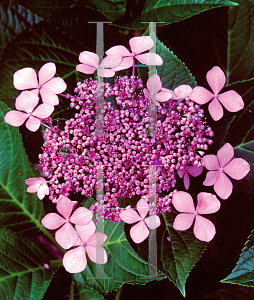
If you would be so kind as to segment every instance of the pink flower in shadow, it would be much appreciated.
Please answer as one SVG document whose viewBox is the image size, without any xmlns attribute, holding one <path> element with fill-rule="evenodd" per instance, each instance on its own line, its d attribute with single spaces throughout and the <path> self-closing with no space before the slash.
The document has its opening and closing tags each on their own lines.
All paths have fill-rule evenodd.
<svg viewBox="0 0 254 300">
<path fill-rule="evenodd" d="M 28 193 L 33 193 L 37 192 L 37 197 L 41 200 L 46 196 L 44 195 L 49 195 L 49 188 L 45 179 L 41 177 L 37 178 L 30 178 L 25 180 L 25 183 L 28 185 L 27 190 Z"/>
<path fill-rule="evenodd" d="M 202 183 L 206 186 L 214 186 L 214 190 L 219 197 L 225 200 L 232 194 L 233 186 L 228 176 L 236 180 L 240 180 L 246 176 L 250 170 L 250 165 L 244 159 L 240 158 L 236 158 L 232 159 L 234 155 L 234 150 L 232 146 L 227 142 L 223 147 L 218 150 L 217 156 L 213 155 L 207 155 L 203 157 L 203 161 L 204 165 L 209 171 L 206 175 L 206 180 Z"/>
<path fill-rule="evenodd" d="M 86 251 L 91 261 L 98 264 L 105 264 L 107 261 L 107 254 L 105 250 L 101 245 L 107 240 L 107 235 L 100 232 L 95 233 L 96 227 L 92 220 L 88 225 L 82 226 L 76 225 L 76 230 L 79 236 L 78 240 L 76 242 L 73 246 L 79 246 L 66 252 L 63 258 L 63 264 L 66 270 L 70 273 L 77 273 L 82 272 L 86 268 L 87 264 Z"/>
<path fill-rule="evenodd" d="M 137 206 L 138 214 L 134 209 L 130 208 L 126 208 L 128 209 L 122 211 L 119 215 L 122 220 L 126 223 L 128 224 L 132 224 L 138 222 L 138 223 L 133 226 L 130 231 L 130 235 L 132 239 L 135 243 L 140 243 L 146 239 L 148 237 L 149 233 L 149 229 L 154 229 L 160 226 L 161 222 L 160 223 L 160 218 L 156 215 L 154 215 L 147 217 L 146 216 L 149 210 L 149 207 L 147 201 L 143 199 L 140 199 L 137 203 L 136 208 Z"/>
<path fill-rule="evenodd" d="M 62 227 L 55 232 L 55 238 L 58 243 L 62 248 L 67 249 L 73 246 L 78 239 L 78 235 L 76 231 L 70 223 L 82 226 L 88 224 L 92 219 L 93 213 L 85 207 L 80 207 L 76 209 L 72 215 L 71 214 L 72 210 L 75 205 L 70 199 L 64 196 L 60 196 L 56 205 L 57 211 L 64 217 L 62 217 L 55 213 L 50 213 L 45 216 L 41 221 L 42 225 L 46 228 L 50 230 L 54 230 L 60 227 Z"/>
<path fill-rule="evenodd" d="M 211 241 L 215 235 L 216 232 L 214 224 L 209 220 L 201 216 L 201 214 L 208 214 L 217 212 L 220 208 L 221 205 L 219 200 L 213 194 L 202 192 L 197 195 L 197 205 L 196 209 L 195 209 L 192 197 L 188 192 L 178 191 L 173 194 L 172 202 L 176 210 L 182 212 L 176 216 L 173 224 L 173 228 L 177 230 L 182 231 L 189 229 L 192 225 L 194 220 L 195 220 L 193 231 L 196 238 L 202 241 L 207 242 Z"/>
<path fill-rule="evenodd" d="M 190 181 L 189 174 L 194 177 L 198 177 L 203 171 L 203 167 L 191 166 L 185 166 L 183 170 L 180 170 L 180 169 L 177 171 L 180 178 L 183 178 L 184 185 L 186 190 L 188 190 L 190 185 Z"/>
<path fill-rule="evenodd" d="M 207 81 L 213 92 L 213 93 L 202 87 L 195 87 L 192 91 L 189 97 L 191 100 L 201 105 L 206 103 L 212 100 L 208 107 L 209 112 L 213 120 L 217 121 L 221 119 L 223 115 L 223 111 L 222 104 L 229 112 L 236 112 L 240 110 L 244 107 L 244 103 L 242 98 L 239 94 L 232 90 L 219 94 L 219 93 L 226 83 L 226 79 L 225 75 L 221 69 L 217 65 L 210 70 L 206 74 Z"/>
</svg>

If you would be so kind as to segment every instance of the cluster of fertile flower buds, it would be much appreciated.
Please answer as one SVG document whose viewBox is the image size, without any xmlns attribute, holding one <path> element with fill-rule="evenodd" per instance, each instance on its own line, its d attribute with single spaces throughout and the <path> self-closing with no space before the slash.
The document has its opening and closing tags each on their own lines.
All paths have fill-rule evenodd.
<svg viewBox="0 0 254 300">
<path fill-rule="evenodd" d="M 181 85 L 172 91 L 163 87 L 159 75 L 154 75 L 149 78 L 143 91 L 143 97 L 155 99 L 161 115 L 165 114 L 166 104 L 171 105 L 170 118 L 184 131 L 175 133 L 170 123 L 167 128 L 174 135 L 174 139 L 178 139 L 184 141 L 188 140 L 191 133 L 190 127 L 195 127 L 190 121 L 191 115 L 190 113 L 183 117 L 175 111 L 175 101 L 178 113 L 187 109 L 194 114 L 200 107 L 194 103 L 202 105 L 210 101 L 208 108 L 211 117 L 216 121 L 222 118 L 223 114 L 222 106 L 232 113 L 240 110 L 245 106 L 241 96 L 234 91 L 229 91 L 219 94 L 225 83 L 225 75 L 219 67 L 213 67 L 207 74 L 207 81 L 213 93 L 201 87 L 192 88 L 187 85 Z M 55 201 L 57 209 L 62 216 L 52 213 L 47 214 L 42 220 L 42 224 L 51 231 L 61 227 L 56 232 L 56 240 L 65 250 L 76 246 L 64 255 L 63 264 L 68 272 L 75 273 L 83 271 L 87 263 L 85 250 L 92 261 L 103 264 L 107 262 L 107 252 L 101 247 L 107 236 L 102 233 L 95 233 L 95 225 L 92 219 L 92 211 L 80 206 L 71 214 L 75 204 L 63 194 Z M 228 176 L 234 179 L 239 180 L 246 176 L 250 169 L 249 163 L 240 158 L 232 159 L 234 154 L 233 147 L 227 143 L 218 151 L 217 155 L 204 155 L 204 151 L 210 143 L 209 139 L 202 136 L 195 138 L 191 144 L 198 153 L 185 153 L 178 166 L 173 163 L 185 149 L 180 149 L 178 154 L 174 153 L 164 157 L 154 151 L 153 158 L 172 168 L 168 170 L 174 180 L 176 172 L 183 181 L 187 191 L 190 184 L 189 174 L 195 177 L 199 176 L 203 170 L 203 166 L 209 171 L 203 184 L 207 186 L 214 186 L 215 193 L 222 199 L 226 199 L 232 194 L 232 184 Z M 36 131 L 42 124 L 54 133 L 53 125 L 48 126 L 41 122 L 52 114 L 55 105 L 59 103 L 58 95 L 69 97 L 61 94 L 67 87 L 63 79 L 55 77 L 56 68 L 54 63 L 47 63 L 39 69 L 38 80 L 36 72 L 31 68 L 23 68 L 15 73 L 13 82 L 16 89 L 24 91 L 17 97 L 15 105 L 17 110 L 8 112 L 5 116 L 5 121 L 12 126 L 21 126 L 26 120 L 26 127 L 32 131 Z M 75 69 L 86 74 L 93 74 L 96 70 L 99 77 L 113 77 L 117 71 L 133 67 L 133 81 L 134 83 L 135 59 L 146 65 L 162 65 L 163 61 L 159 55 L 154 53 L 143 53 L 153 47 L 154 43 L 149 36 L 131 38 L 129 42 L 131 52 L 123 46 L 116 46 L 106 51 L 106 56 L 99 65 L 99 55 L 88 51 L 80 52 L 79 59 L 81 63 Z M 188 230 L 194 222 L 194 234 L 197 239 L 208 242 L 214 238 L 215 230 L 213 223 L 200 215 L 213 213 L 219 210 L 220 202 L 214 194 L 202 192 L 197 195 L 197 207 L 194 206 L 192 197 L 186 192 L 174 190 L 166 200 L 167 205 L 173 204 L 176 210 L 180 212 L 175 219 L 173 225 L 176 230 Z M 148 237 L 150 229 L 154 229 L 160 226 L 160 218 L 156 214 L 146 217 L 149 210 L 148 195 L 142 195 L 135 209 L 128 207 L 119 212 L 120 221 L 130 224 L 137 223 L 130 229 L 130 235 L 135 243 L 140 243 Z M 41 177 L 26 179 L 27 192 L 32 193 L 37 192 L 38 199 L 43 199 L 45 195 L 49 195 L 50 190 L 45 179 Z M 161 149 L 161 144 L 164 143 L 165 149 L 160 153 L 166 153 L 171 142 L 164 139 L 156 149 Z M 79 106 L 90 100 L 90 95 L 84 93 L 82 101 L 79 97 Z M 116 97 L 118 103 L 131 107 L 133 103 L 123 103 L 121 96 Z M 118 91 L 108 89 L 105 94 L 117 95 Z M 205 127 L 202 119 L 199 125 L 203 132 Z M 207 136 L 214 136 L 210 129 L 205 132 Z M 42 103 L 37 107 L 40 93 Z M 73 121 L 66 121 L 66 127 Z M 203 116 L 203 111 L 197 112 Z M 102 255 L 96 255 L 98 250 Z M 185 144 L 178 144 L 178 148 Z M 70 223 L 75 224 L 75 228 Z"/>
</svg>

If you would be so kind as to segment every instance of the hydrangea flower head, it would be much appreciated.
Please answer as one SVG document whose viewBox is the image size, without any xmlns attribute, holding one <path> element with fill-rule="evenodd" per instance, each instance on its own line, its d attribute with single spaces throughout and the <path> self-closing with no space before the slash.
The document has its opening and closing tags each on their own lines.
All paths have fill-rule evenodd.
<svg viewBox="0 0 254 300">
<path fill-rule="evenodd" d="M 105 250 L 101 245 L 107 240 L 107 235 L 100 232 L 95 233 L 96 227 L 92 220 L 88 225 L 82 226 L 76 225 L 76 230 L 79 236 L 78 240 L 73 246 L 79 246 L 66 252 L 63 258 L 63 264 L 66 270 L 70 273 L 78 273 L 83 271 L 86 267 L 87 264 L 86 251 L 91 261 L 98 264 L 105 264 L 107 261 L 107 254 Z"/>
<path fill-rule="evenodd" d="M 116 46 L 112 47 L 104 53 L 108 55 L 121 55 L 123 58 L 121 63 L 119 67 L 113 68 L 114 71 L 117 71 L 127 69 L 133 65 L 135 64 L 135 58 L 140 62 L 143 64 L 148 65 L 162 65 L 163 63 L 162 59 L 161 58 L 158 54 L 154 53 L 150 53 L 140 54 L 150 49 L 154 46 L 154 42 L 150 36 L 141 36 L 139 37 L 135 37 L 131 38 L 129 42 L 131 50 L 131 52 L 125 47 L 121 45 Z"/>
<path fill-rule="evenodd" d="M 49 188 L 45 179 L 41 177 L 37 178 L 30 178 L 25 180 L 25 182 L 28 186 L 27 188 L 27 192 L 32 193 L 38 192 L 37 193 L 37 197 L 41 200 L 46 196 L 44 195 L 49 195 Z"/>
<path fill-rule="evenodd" d="M 201 214 L 208 214 L 217 212 L 220 208 L 220 202 L 215 195 L 206 192 L 202 192 L 197 195 L 197 205 L 196 209 L 195 209 L 192 197 L 189 193 L 181 191 L 176 191 L 173 195 L 172 203 L 177 211 L 182 212 L 176 216 L 173 224 L 173 228 L 177 230 L 182 231 L 189 229 L 195 220 L 193 231 L 196 238 L 202 241 L 207 242 L 211 241 L 215 235 L 216 231 L 214 224 L 209 220 L 201 216 Z"/>
<path fill-rule="evenodd" d="M 78 237 L 77 233 L 73 227 L 70 223 L 74 223 L 74 224 L 82 226 L 88 224 L 92 219 L 93 215 L 91 211 L 84 207 L 78 207 L 71 216 L 71 213 L 75 204 L 68 198 L 64 196 L 61 196 L 58 201 L 56 207 L 58 211 L 63 217 L 62 217 L 55 213 L 50 213 L 45 216 L 41 221 L 42 225 L 48 229 L 53 230 L 58 229 L 56 228 L 62 227 L 55 232 L 55 238 L 58 243 L 62 248 L 67 249 L 73 246 L 76 241 L 77 241 Z"/>
<path fill-rule="evenodd" d="M 99 56 L 96 54 L 92 52 L 88 51 L 84 51 L 80 53 L 79 58 L 80 64 L 76 66 L 76 70 L 83 73 L 88 74 L 93 74 L 97 69 L 97 75 L 100 77 L 112 77 L 116 74 L 115 73 L 111 68 L 118 66 L 121 62 L 122 60 L 122 56 L 115 54 L 117 55 L 112 55 L 105 57 L 101 63 L 100 65 L 99 62 Z"/>
<path fill-rule="evenodd" d="M 15 106 L 18 111 L 14 110 L 7 112 L 4 119 L 6 123 L 16 127 L 21 126 L 27 119 L 26 125 L 27 129 L 34 132 L 38 130 L 41 124 L 41 120 L 46 118 L 50 116 L 55 108 L 52 105 L 44 103 L 40 105 L 35 109 L 39 101 L 39 99 L 37 95 L 30 91 L 23 91 L 16 99 Z"/>
<path fill-rule="evenodd" d="M 201 105 L 206 103 L 212 100 L 208 107 L 209 112 L 213 120 L 217 121 L 221 119 L 223 115 L 223 109 L 221 103 L 228 111 L 232 112 L 236 112 L 240 110 L 244 107 L 244 103 L 242 98 L 239 94 L 232 90 L 219 94 L 222 88 L 225 86 L 226 80 L 225 74 L 223 72 L 218 66 L 214 66 L 211 70 L 208 71 L 206 77 L 207 81 L 213 92 L 213 93 L 202 87 L 195 87 L 192 91 L 189 98 L 195 102 Z"/>
<path fill-rule="evenodd" d="M 160 223 L 160 218 L 156 215 L 151 216 L 147 217 L 146 216 L 149 210 L 149 208 L 148 204 L 146 200 L 141 198 L 137 203 L 136 208 L 137 206 L 138 213 L 133 209 L 132 208 L 128 208 L 120 213 L 120 217 L 125 223 L 132 224 L 138 222 L 137 224 L 132 227 L 130 231 L 130 235 L 132 239 L 135 243 L 140 243 L 146 239 L 148 237 L 149 233 L 149 229 L 154 229 L 160 226 L 161 222 Z"/>
<path fill-rule="evenodd" d="M 240 180 L 246 176 L 250 170 L 250 165 L 244 159 L 240 158 L 236 158 L 232 159 L 234 155 L 234 150 L 232 146 L 227 142 L 223 147 L 219 149 L 216 156 L 212 154 L 210 155 L 203 156 L 203 160 L 204 166 L 210 171 L 206 174 L 206 178 L 203 184 L 206 186 L 214 186 L 214 190 L 219 197 L 225 200 L 232 194 L 233 186 L 228 176 L 236 180 Z"/>
<path fill-rule="evenodd" d="M 152 98 L 156 96 L 156 105 L 159 106 L 158 100 L 160 102 L 164 102 L 169 100 L 173 95 L 173 92 L 165 88 L 164 87 L 162 92 L 162 85 L 160 78 L 157 74 L 153 74 L 148 80 L 146 86 L 147 86 L 147 90 L 146 87 L 143 91 L 145 95 L 145 96 L 149 98 L 149 94 L 151 94 Z M 160 91 L 161 89 L 161 92 L 158 91 Z"/>
<path fill-rule="evenodd" d="M 31 91 L 37 95 L 40 93 L 43 102 L 54 106 L 59 104 L 59 100 L 57 94 L 64 92 L 66 90 L 67 86 L 63 79 L 59 77 L 52 78 L 56 75 L 56 67 L 54 63 L 50 62 L 43 65 L 38 72 L 39 82 L 35 70 L 29 67 L 26 67 L 15 72 L 13 78 L 13 84 L 16 89 L 21 90 L 34 89 Z"/>
</svg>

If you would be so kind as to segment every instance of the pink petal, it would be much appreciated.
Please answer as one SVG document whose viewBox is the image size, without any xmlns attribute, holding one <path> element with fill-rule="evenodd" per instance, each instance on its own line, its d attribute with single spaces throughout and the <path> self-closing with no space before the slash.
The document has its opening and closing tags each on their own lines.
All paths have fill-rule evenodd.
<svg viewBox="0 0 254 300">
<path fill-rule="evenodd" d="M 115 55 L 111 56 L 107 56 L 105 57 L 100 65 L 100 68 L 114 68 L 119 66 L 122 61 L 122 57 L 119 55 Z"/>
<path fill-rule="evenodd" d="M 107 261 L 107 255 L 106 250 L 102 247 L 100 247 L 86 246 L 85 249 L 86 250 L 89 257 L 91 261 L 92 261 L 97 264 L 105 264 Z"/>
<path fill-rule="evenodd" d="M 95 68 L 96 69 L 99 63 L 99 56 L 96 54 L 92 52 L 88 51 L 84 51 L 79 54 L 79 61 L 83 64 L 91 66 Z M 87 73 L 90 74 L 92 73 Z"/>
<path fill-rule="evenodd" d="M 58 105 L 59 103 L 59 99 L 57 95 L 49 89 L 43 86 L 40 91 L 41 96 L 43 103 L 48 104 L 52 106 Z"/>
<path fill-rule="evenodd" d="M 57 203 L 56 208 L 61 215 L 64 216 L 65 219 L 69 219 L 70 216 L 73 209 L 74 203 L 68 198 L 64 196 L 60 196 Z"/>
<path fill-rule="evenodd" d="M 233 186 L 231 182 L 227 176 L 223 173 L 220 173 L 218 178 L 215 184 L 214 185 L 214 190 L 216 193 L 220 198 L 225 200 L 226 199 L 231 195 L 233 188 Z"/>
<path fill-rule="evenodd" d="M 104 77 L 109 78 L 114 76 L 115 75 L 115 71 L 114 71 L 110 69 L 98 69 L 97 72 L 97 76 L 102 77 Z"/>
<path fill-rule="evenodd" d="M 145 218 L 149 210 L 149 207 L 147 201 L 141 198 L 137 203 L 136 206 L 139 213 L 141 217 L 141 218 Z"/>
<path fill-rule="evenodd" d="M 203 167 L 191 166 L 187 166 L 186 169 L 189 174 L 194 177 L 198 177 L 203 171 Z"/>
<path fill-rule="evenodd" d="M 228 91 L 217 96 L 219 100 L 227 110 L 231 112 L 236 112 L 244 108 L 244 103 L 242 98 L 239 94 L 232 90 Z"/>
<path fill-rule="evenodd" d="M 149 98 L 149 93 L 148 89 L 144 88 L 144 90 L 143 91 L 146 97 Z"/>
<path fill-rule="evenodd" d="M 49 195 L 49 189 L 47 185 L 41 185 L 38 190 L 37 195 L 37 197 L 41 200 L 46 196 L 44 195 Z"/>
<path fill-rule="evenodd" d="M 39 190 L 40 184 L 36 183 L 37 184 L 33 184 L 27 187 L 27 192 L 32 193 L 37 192 Z"/>
<path fill-rule="evenodd" d="M 54 230 L 58 228 L 64 224 L 65 224 L 65 219 L 62 218 L 62 217 L 55 213 L 48 213 L 41 221 L 42 225 L 46 228 L 50 230 Z"/>
<path fill-rule="evenodd" d="M 174 92 L 176 96 L 180 99 L 184 99 L 189 96 L 190 96 L 191 92 L 192 92 L 192 88 L 188 85 L 182 84 L 184 85 L 181 85 L 174 89 Z"/>
<path fill-rule="evenodd" d="M 81 226 L 87 225 L 92 220 L 93 214 L 90 210 L 84 207 L 78 207 L 73 213 L 70 218 L 70 222 Z"/>
<path fill-rule="evenodd" d="M 211 241 L 215 235 L 216 231 L 214 224 L 209 220 L 201 216 L 196 216 L 196 218 L 193 231 L 196 238 L 202 241 L 207 242 Z"/>
<path fill-rule="evenodd" d="M 214 66 L 212 69 L 207 72 L 206 78 L 208 83 L 215 95 L 219 93 L 220 91 L 224 86 L 226 82 L 226 78 L 224 72 L 218 66 Z"/>
<path fill-rule="evenodd" d="M 86 242 L 95 232 L 96 230 L 96 226 L 94 222 L 92 221 L 86 225 L 82 226 L 76 225 L 75 227 L 78 234 L 82 242 Z"/>
<path fill-rule="evenodd" d="M 161 102 L 165 102 L 167 101 L 173 97 L 173 94 L 171 92 L 167 92 L 163 91 L 162 93 L 162 91 L 158 93 L 157 96 L 157 101 Z"/>
<path fill-rule="evenodd" d="M 209 171 L 206 175 L 205 182 L 204 180 L 203 185 L 207 186 L 211 186 L 215 184 L 219 176 L 220 172 L 221 171 Z"/>
<path fill-rule="evenodd" d="M 162 84 L 160 78 L 157 74 L 153 74 L 148 80 L 146 85 L 148 90 L 151 95 L 155 95 L 157 91 L 158 92 L 162 87 Z"/>
<path fill-rule="evenodd" d="M 232 178 L 237 180 L 241 180 L 243 178 L 248 174 L 250 170 L 250 166 L 248 162 L 241 158 L 235 158 L 227 164 L 224 168 L 225 173 L 226 173 Z"/>
<path fill-rule="evenodd" d="M 177 211 L 191 213 L 195 213 L 195 209 L 194 205 L 193 200 L 190 194 L 186 192 L 180 191 L 178 191 L 174 193 L 172 198 L 172 202 L 174 206 Z"/>
<path fill-rule="evenodd" d="M 31 67 L 27 67 L 25 68 L 24 68 L 15 72 L 13 76 L 13 84 L 15 88 L 19 90 L 23 90 L 33 88 L 37 88 L 38 84 L 37 75 L 34 69 L 30 68 Z"/>
<path fill-rule="evenodd" d="M 196 216 L 192 213 L 179 213 L 174 220 L 173 227 L 176 231 L 177 230 L 183 231 L 189 229 L 191 226 L 195 217 Z"/>
<path fill-rule="evenodd" d="M 14 110 L 8 112 L 7 113 L 4 118 L 5 122 L 12 126 L 18 127 L 22 125 L 26 120 L 28 118 L 28 114 Z"/>
<path fill-rule="evenodd" d="M 184 170 L 179 170 L 181 169 L 177 170 L 177 171 L 180 178 L 183 178 L 184 174 L 186 170 L 186 168 L 182 169 Z"/>
<path fill-rule="evenodd" d="M 65 253 L 63 259 L 63 265 L 67 272 L 72 273 L 79 273 L 86 269 L 87 261 L 84 247 L 81 246 L 74 249 L 72 249 Z"/>
<path fill-rule="evenodd" d="M 219 200 L 218 200 L 216 196 L 210 193 L 202 192 L 200 192 L 197 196 L 197 203 L 196 212 L 198 212 L 200 214 L 208 214 L 217 212 L 220 208 L 221 204 Z"/>
<path fill-rule="evenodd" d="M 155 229 L 161 225 L 161 222 L 159 216 L 155 215 L 151 216 L 150 216 L 144 219 L 145 223 L 149 229 Z"/>
<path fill-rule="evenodd" d="M 39 84 L 42 85 L 46 82 L 53 78 L 55 76 L 56 72 L 56 65 L 54 63 L 50 62 L 45 64 L 41 67 L 41 68 L 38 73 L 39 80 Z"/>
<path fill-rule="evenodd" d="M 218 150 L 217 155 L 219 163 L 221 168 L 225 167 L 230 161 L 233 158 L 234 154 L 234 150 L 230 143 L 226 143 L 223 147 Z"/>
<path fill-rule="evenodd" d="M 32 114 L 34 116 L 42 119 L 46 118 L 50 116 L 54 110 L 54 106 L 53 106 L 49 104 L 44 104 L 46 103 L 39 105 L 34 111 Z"/>
<path fill-rule="evenodd" d="M 214 121 L 217 121 L 221 119 L 223 115 L 223 109 L 220 103 L 217 98 L 214 98 L 208 106 L 208 109 L 210 114 Z"/>
<path fill-rule="evenodd" d="M 121 45 L 116 46 L 112 47 L 104 53 L 107 55 L 120 55 L 124 57 L 125 56 L 130 56 L 131 54 L 127 49 L 127 48 Z"/>
<path fill-rule="evenodd" d="M 187 172 L 185 172 L 184 175 L 184 179 L 183 180 L 185 189 L 188 190 L 190 185 L 190 180 L 189 176 Z"/>
<path fill-rule="evenodd" d="M 211 170 L 218 170 L 220 169 L 220 165 L 219 164 L 218 159 L 215 155 L 211 154 L 212 155 L 207 155 L 203 157 L 203 162 L 205 166 L 206 169 Z"/>
<path fill-rule="evenodd" d="M 87 245 L 97 247 L 95 246 L 100 246 L 106 241 L 107 237 L 107 235 L 100 232 L 92 234 L 87 240 L 86 243 Z"/>
<path fill-rule="evenodd" d="M 32 116 L 30 116 L 27 121 L 26 124 L 27 129 L 33 132 L 37 131 L 39 129 L 41 122 L 40 120 Z"/>
<path fill-rule="evenodd" d="M 45 88 L 46 88 L 52 91 L 53 93 L 58 94 L 64 92 L 66 90 L 67 86 L 63 79 L 59 77 L 55 77 L 47 82 L 42 86 L 41 90 Z"/>
<path fill-rule="evenodd" d="M 83 73 L 88 74 L 92 74 L 98 69 L 95 67 L 82 64 L 80 64 L 76 66 L 76 70 Z"/>
<path fill-rule="evenodd" d="M 211 92 L 204 88 L 197 86 L 199 87 L 194 87 L 194 88 L 189 96 L 190 99 L 195 102 L 201 105 L 204 104 L 205 104 L 209 101 L 214 98 L 214 96 Z"/>
<path fill-rule="evenodd" d="M 40 177 L 37 177 L 33 178 L 29 178 L 25 180 L 25 183 L 28 185 L 35 184 L 39 183 L 37 184 L 47 184 L 46 180 L 44 178 Z"/>
<path fill-rule="evenodd" d="M 120 217 L 125 223 L 130 224 L 134 223 L 141 220 L 141 218 L 136 211 L 133 210 L 135 209 L 130 208 L 129 209 L 123 210 L 119 215 Z"/>
<path fill-rule="evenodd" d="M 149 36 L 141 36 L 137 37 L 134 37 L 129 40 L 130 48 L 131 46 L 132 53 L 138 54 L 148 50 L 154 46 L 154 43 L 151 37 Z"/>
<path fill-rule="evenodd" d="M 132 56 L 130 57 L 124 57 L 121 62 L 119 66 L 111 69 L 116 72 L 117 71 L 118 71 L 130 68 L 132 66 L 134 62 L 133 63 L 133 58 Z"/>
<path fill-rule="evenodd" d="M 147 65 L 161 65 L 163 64 L 163 60 L 162 59 L 158 54 L 154 53 L 147 53 L 143 54 L 140 54 L 135 56 L 136 59 L 141 63 Z"/>
<path fill-rule="evenodd" d="M 39 101 L 39 97 L 33 93 L 29 91 L 23 91 L 16 99 L 15 105 L 18 110 L 21 110 L 27 112 L 25 113 L 29 113 L 32 112 L 37 105 Z"/>
<path fill-rule="evenodd" d="M 79 238 L 78 235 L 76 231 L 70 223 L 65 223 L 61 228 L 57 230 L 55 234 L 55 238 L 58 244 L 64 249 L 68 249 L 72 247 L 78 239 Z"/>
<path fill-rule="evenodd" d="M 144 222 L 144 221 L 140 220 L 142 221 L 139 222 L 131 228 L 130 233 L 130 235 L 132 239 L 135 243 L 140 243 L 145 240 L 148 236 L 149 235 L 149 231 L 147 227 Z"/>
</svg>

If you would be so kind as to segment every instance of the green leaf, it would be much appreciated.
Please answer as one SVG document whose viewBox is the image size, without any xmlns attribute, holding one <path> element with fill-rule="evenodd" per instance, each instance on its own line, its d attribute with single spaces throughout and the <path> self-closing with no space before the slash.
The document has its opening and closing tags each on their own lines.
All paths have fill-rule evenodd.
<svg viewBox="0 0 254 300">
<path fill-rule="evenodd" d="M 30 164 L 22 144 L 22 139 L 20 134 L 18 128 L 11 126 L 4 121 L 4 117 L 8 110 L 8 109 L 4 103 L 0 102 L 0 209 L 1 213 L 0 220 L 0 226 L 8 228 L 27 237 L 46 234 L 50 238 L 54 240 L 53 236 L 43 227 L 40 221 L 44 215 L 43 203 L 37 198 L 36 193 L 26 193 L 27 186 L 25 182 L 26 178 L 38 177 L 40 176 L 38 171 Z"/>
<path fill-rule="evenodd" d="M 28 27 L 30 27 L 34 24 L 38 23 L 41 19 L 33 14 L 28 10 L 8 0 L 5 0 L 0 2 L 0 13 L 1 17 L 0 22 L 0 49 L 3 48 L 6 43 L 12 39 L 17 35 L 23 30 Z"/>
<path fill-rule="evenodd" d="M 71 295 L 73 300 L 85 300 L 89 299 L 96 300 L 104 300 L 104 297 L 100 295 L 97 291 L 93 290 L 93 289 L 86 286 L 76 285 L 72 282 L 70 295 Z"/>
<path fill-rule="evenodd" d="M 110 221 L 105 221 L 104 226 L 104 232 L 108 237 L 106 241 L 103 245 L 108 255 L 108 260 L 106 264 L 102 265 L 97 265 L 88 258 L 87 261 L 87 267 L 82 273 L 73 274 L 73 277 L 77 284 L 87 286 L 95 290 L 102 295 L 110 291 L 117 290 L 123 283 L 144 284 L 152 280 L 148 278 L 148 264 L 136 254 L 128 242 L 124 232 L 124 222 L 118 222 L 114 223 Z M 97 277 L 96 266 L 99 268 L 103 279 L 95 278 Z"/>
<path fill-rule="evenodd" d="M 197 240 L 192 231 L 176 231 L 173 227 L 173 223 L 174 217 L 172 212 L 170 213 L 162 213 L 166 224 L 167 232 L 165 232 L 162 241 L 162 250 L 161 257 L 163 264 L 164 268 L 168 273 L 168 277 L 178 288 L 185 298 L 185 284 L 191 270 L 199 259 L 206 248 L 208 243 Z M 165 235 L 167 235 L 171 238 L 171 242 L 167 241 Z"/>
<path fill-rule="evenodd" d="M 15 299 L 38 300 L 42 299 L 56 270 L 51 268 L 47 269 L 44 268 L 44 264 L 48 262 L 46 256 L 40 249 L 27 239 L 19 236 L 7 229 L 0 229 L 0 299 Z"/>
<path fill-rule="evenodd" d="M 197 85 L 195 79 L 183 62 L 175 56 L 173 52 L 168 49 L 161 41 L 157 39 L 156 46 L 157 46 L 156 53 L 160 55 L 163 61 L 163 65 L 157 67 L 157 74 L 160 76 L 162 84 L 164 88 L 168 88 L 172 90 L 181 84 L 185 84 L 189 85 L 193 88 Z"/>
<path fill-rule="evenodd" d="M 143 22 L 147 22 L 155 21 L 162 22 L 157 25 L 165 25 L 180 21 L 207 10 L 218 7 L 231 5 L 237 5 L 237 3 L 231 1 L 215 0 L 193 0 L 189 1 L 183 0 L 182 1 L 172 0 L 171 1 L 165 0 L 160 1 L 154 0 L 148 0 L 144 1 L 137 1 L 139 4 L 133 5 L 130 11 L 130 17 L 133 17 L 131 22 L 126 17 L 127 23 L 119 22 L 115 25 L 125 28 L 134 29 L 145 29 L 148 27 L 147 23 L 140 23 Z"/>
<path fill-rule="evenodd" d="M 245 286 L 252 287 L 254 286 L 254 267 L 253 269 L 254 263 L 254 230 L 253 230 L 248 238 L 247 242 L 246 242 L 239 259 L 235 267 L 231 273 L 224 279 L 220 281 L 223 283 L 228 283 L 241 285 Z"/>
</svg>

